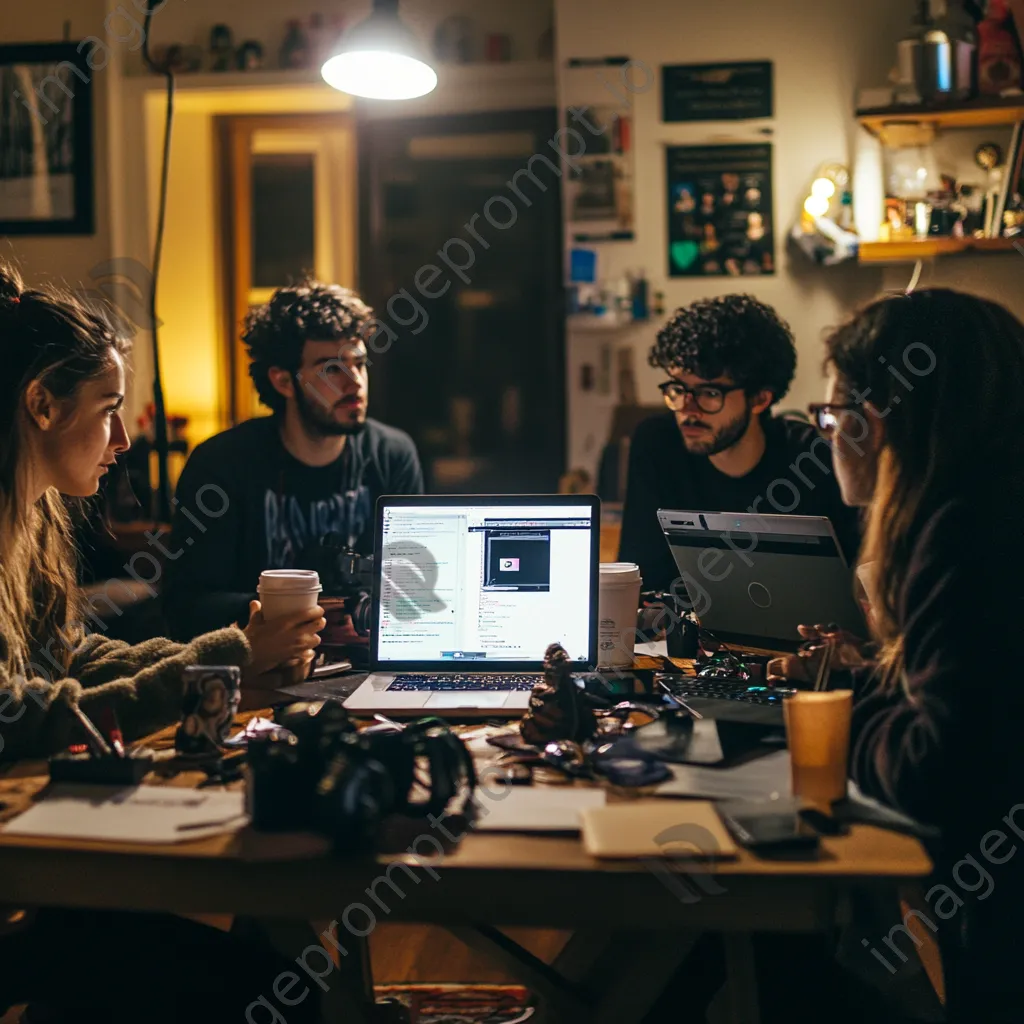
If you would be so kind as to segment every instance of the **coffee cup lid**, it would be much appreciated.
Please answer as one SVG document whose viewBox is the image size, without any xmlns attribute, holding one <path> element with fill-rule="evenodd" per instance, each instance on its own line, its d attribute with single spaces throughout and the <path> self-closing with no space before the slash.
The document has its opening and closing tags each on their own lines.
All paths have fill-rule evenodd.
<svg viewBox="0 0 1024 1024">
<path fill-rule="evenodd" d="M 282 570 L 267 570 L 261 573 L 258 590 L 276 593 L 319 591 L 321 587 L 318 572 L 311 570 L 286 569 Z"/>
<path fill-rule="evenodd" d="M 608 563 L 601 563 L 599 567 L 601 575 L 610 576 L 614 575 L 631 576 L 639 576 L 639 568 L 637 564 L 626 562 L 610 562 Z"/>
</svg>

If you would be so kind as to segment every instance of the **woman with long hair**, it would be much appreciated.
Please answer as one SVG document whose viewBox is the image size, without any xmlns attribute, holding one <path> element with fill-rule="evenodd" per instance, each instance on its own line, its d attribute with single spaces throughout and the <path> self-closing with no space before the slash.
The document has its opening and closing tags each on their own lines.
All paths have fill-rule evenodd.
<svg viewBox="0 0 1024 1024">
<path fill-rule="evenodd" d="M 52 752 L 66 745 L 76 726 L 70 705 L 77 704 L 85 711 L 114 707 L 129 738 L 172 723 L 181 713 L 181 669 L 190 664 L 243 665 L 248 689 L 266 692 L 273 680 L 268 671 L 289 661 L 309 659 L 318 642 L 322 611 L 267 623 L 256 609 L 245 632 L 231 627 L 199 638 L 185 646 L 156 638 L 136 648 L 88 632 L 87 613 L 76 584 L 76 559 L 65 497 L 86 498 L 97 492 L 101 478 L 129 445 L 120 411 L 124 396 L 126 343 L 108 319 L 69 296 L 25 289 L 17 272 L 0 266 L 0 693 L 5 701 L 0 718 L 0 757 L 5 759 Z"/>
<path fill-rule="evenodd" d="M 857 572 L 865 586 L 876 653 L 872 665 L 855 673 L 850 772 L 862 791 L 941 831 L 932 852 L 937 871 L 921 911 L 938 935 L 943 956 L 948 1020 L 1020 1021 L 1024 994 L 1015 941 L 1024 907 L 1024 861 L 1012 860 L 1019 839 L 1024 838 L 1024 689 L 1021 685 L 1019 629 L 1024 616 L 1024 441 L 1024 325 L 997 303 L 943 288 L 878 299 L 833 333 L 827 342 L 829 401 L 813 410 L 824 433 L 832 439 L 834 467 L 845 503 L 866 508 L 867 527 Z M 789 657 L 770 670 L 790 678 L 807 677 L 807 660 Z"/>
<path fill-rule="evenodd" d="M 310 660 L 324 622 L 320 611 L 267 624 L 254 601 L 247 629 L 227 628 L 182 645 L 157 638 L 135 647 L 88 632 L 76 581 L 76 562 L 65 498 L 86 498 L 97 492 L 101 478 L 129 444 L 120 412 L 124 397 L 126 345 L 109 319 L 69 295 L 26 289 L 16 270 L 0 265 L 0 759 L 47 755 L 81 739 L 75 705 L 90 715 L 114 709 L 128 740 L 178 720 L 183 698 L 182 669 L 193 664 L 225 664 L 243 667 L 243 689 L 252 705 L 269 704 L 275 666 Z M 45 908 L 17 919 L 31 922 L 0 939 L 0 1015 L 10 1005 L 42 999 L 51 1012 L 25 1019 L 60 1020 L 62 1010 L 79 1020 L 216 1020 L 238 1015 L 271 984 L 280 966 L 269 951 L 186 920 L 161 915 L 123 914 Z"/>
</svg>

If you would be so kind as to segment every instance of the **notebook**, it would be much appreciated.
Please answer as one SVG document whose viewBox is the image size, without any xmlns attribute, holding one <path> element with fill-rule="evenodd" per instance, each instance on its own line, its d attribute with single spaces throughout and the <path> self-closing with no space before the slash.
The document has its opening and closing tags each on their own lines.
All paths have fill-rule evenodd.
<svg viewBox="0 0 1024 1024">
<path fill-rule="evenodd" d="M 738 856 L 738 849 L 711 802 L 705 801 L 690 801 L 640 800 L 586 809 L 581 812 L 583 845 L 588 855 L 600 858 L 683 858 L 699 860 L 729 859 Z"/>
</svg>

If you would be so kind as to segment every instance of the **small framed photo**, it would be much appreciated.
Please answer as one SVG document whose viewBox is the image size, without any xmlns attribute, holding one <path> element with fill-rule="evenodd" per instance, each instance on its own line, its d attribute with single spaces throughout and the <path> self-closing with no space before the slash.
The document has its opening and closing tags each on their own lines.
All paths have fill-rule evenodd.
<svg viewBox="0 0 1024 1024">
<path fill-rule="evenodd" d="M 93 165 L 93 101 L 92 80 L 95 72 L 88 62 L 88 46 L 71 42 L 0 46 L 0 235 L 93 235 L 95 228 Z"/>
</svg>

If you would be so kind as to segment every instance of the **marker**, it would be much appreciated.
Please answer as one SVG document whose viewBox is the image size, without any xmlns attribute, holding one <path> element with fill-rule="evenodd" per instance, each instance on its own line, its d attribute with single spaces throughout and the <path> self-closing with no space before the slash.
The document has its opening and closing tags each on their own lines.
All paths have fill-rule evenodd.
<svg viewBox="0 0 1024 1024">
<path fill-rule="evenodd" d="M 117 757 L 122 758 L 126 756 L 123 736 L 115 709 L 111 708 L 104 708 L 99 721 Z"/>
</svg>

